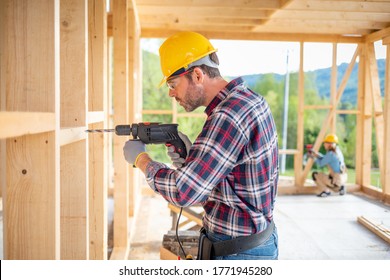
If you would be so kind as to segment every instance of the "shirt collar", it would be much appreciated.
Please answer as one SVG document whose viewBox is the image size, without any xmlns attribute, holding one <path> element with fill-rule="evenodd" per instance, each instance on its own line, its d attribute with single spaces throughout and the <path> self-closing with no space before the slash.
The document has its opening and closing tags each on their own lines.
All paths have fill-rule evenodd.
<svg viewBox="0 0 390 280">
<path fill-rule="evenodd" d="M 221 90 L 214 98 L 207 107 L 206 106 L 205 113 L 209 116 L 210 116 L 212 112 L 218 104 L 228 96 L 232 91 L 235 87 L 243 83 L 244 82 L 242 78 L 240 77 L 238 77 L 227 84 L 226 87 Z"/>
</svg>

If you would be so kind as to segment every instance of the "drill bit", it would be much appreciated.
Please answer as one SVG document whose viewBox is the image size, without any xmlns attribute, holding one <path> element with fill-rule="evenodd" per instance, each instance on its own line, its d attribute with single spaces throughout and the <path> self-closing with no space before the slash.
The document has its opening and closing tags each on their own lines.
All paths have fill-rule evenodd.
<svg viewBox="0 0 390 280">
<path fill-rule="evenodd" d="M 98 133 L 111 132 L 115 132 L 115 129 L 87 129 L 89 130 L 85 130 L 85 132 L 90 133 Z"/>
</svg>

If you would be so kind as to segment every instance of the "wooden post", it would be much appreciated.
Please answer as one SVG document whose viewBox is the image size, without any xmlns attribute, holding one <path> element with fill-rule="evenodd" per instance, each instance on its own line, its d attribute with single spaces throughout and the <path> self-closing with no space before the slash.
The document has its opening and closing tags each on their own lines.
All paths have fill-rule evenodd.
<svg viewBox="0 0 390 280">
<path fill-rule="evenodd" d="M 359 93 L 359 100 L 358 107 L 362 113 L 361 116 L 361 131 L 359 145 L 357 145 L 358 153 L 360 153 L 361 165 L 359 169 L 360 175 L 360 180 L 359 184 L 362 186 L 370 186 L 371 163 L 372 127 L 372 97 L 370 83 L 370 74 L 368 53 L 367 44 L 364 44 L 364 54 L 360 57 L 359 64 L 359 71 L 361 71 L 361 74 L 359 74 L 359 78 L 363 78 L 364 82 L 362 84 L 358 84 L 362 86 L 361 90 L 364 92 Z"/>
<path fill-rule="evenodd" d="M 36 1 L 22 1 L 2 0 L 0 4 L 0 29 L 1 39 L 0 44 L 1 94 L 1 109 L 11 112 L 41 112 L 48 113 L 49 118 L 54 118 L 55 124 L 50 131 L 16 137 L 9 137 L 6 141 L 6 180 L 3 193 L 4 221 L 4 259 L 60 259 L 60 238 L 59 223 L 60 219 L 59 184 L 59 110 L 59 1 L 48 0 Z"/>
<path fill-rule="evenodd" d="M 128 93 L 129 107 L 129 123 L 133 123 L 137 122 L 136 116 L 138 112 L 138 97 L 143 93 L 137 90 L 140 82 L 139 78 L 141 74 L 139 70 L 139 55 L 140 51 L 139 47 L 140 35 L 140 28 L 136 5 L 134 0 L 130 0 L 128 3 L 128 60 L 128 75 L 129 89 Z M 129 216 L 133 216 L 135 211 L 137 202 L 139 199 L 139 182 L 138 178 L 140 172 L 129 165 L 129 180 L 131 184 L 129 187 Z"/>
<path fill-rule="evenodd" d="M 360 44 L 361 50 L 359 57 L 358 76 L 357 101 L 357 109 L 359 113 L 356 117 L 356 135 L 355 158 L 355 175 L 356 173 L 355 182 L 357 185 L 362 186 L 362 181 L 363 175 L 362 177 L 363 156 L 362 152 L 363 134 L 363 127 L 364 121 L 363 116 L 363 112 L 365 80 L 364 78 L 365 76 L 364 72 L 365 70 L 365 49 L 364 44 Z"/>
<path fill-rule="evenodd" d="M 300 41 L 300 65 L 299 70 L 298 93 L 298 107 L 297 138 L 297 148 L 298 153 L 294 157 L 294 162 L 295 184 L 298 187 L 304 187 L 305 178 L 302 178 L 303 155 L 304 143 L 304 102 L 304 43 Z"/>
<path fill-rule="evenodd" d="M 60 48 L 61 62 L 61 129 L 82 127 L 85 129 L 87 117 L 88 83 L 87 23 L 88 19 L 87 0 L 60 0 L 60 21 L 61 25 L 60 36 L 61 44 Z M 61 259 L 89 259 L 88 194 L 88 146 L 84 134 L 78 142 L 72 142 L 61 147 Z"/>
<path fill-rule="evenodd" d="M 114 51 L 114 72 L 113 83 L 114 87 L 113 91 L 114 99 L 114 125 L 125 124 L 129 124 L 128 75 L 128 10 L 127 0 L 113 0 L 113 29 Z M 129 251 L 129 223 L 128 219 L 129 203 L 129 165 L 125 160 L 123 156 L 123 147 L 127 137 L 114 137 L 114 192 L 114 247 L 111 255 L 111 259 L 127 259 Z"/>
<path fill-rule="evenodd" d="M 386 45 L 387 51 L 386 60 L 385 83 L 385 91 L 384 98 L 385 96 L 384 107 L 384 146 L 383 155 L 384 159 L 383 166 L 383 180 L 382 189 L 384 196 L 383 200 L 388 203 L 390 203 L 390 36 L 382 40 L 383 44 Z"/>
<path fill-rule="evenodd" d="M 369 77 L 369 81 L 372 98 L 374 112 L 373 116 L 375 125 L 376 139 L 376 144 L 379 167 L 380 171 L 381 185 L 383 185 L 384 173 L 383 165 L 384 157 L 384 120 L 383 115 L 382 100 L 380 88 L 380 84 L 374 46 L 373 43 L 368 43 L 368 57 Z"/>
<path fill-rule="evenodd" d="M 332 68 L 330 86 L 330 95 L 331 115 L 332 120 L 331 118 L 330 130 L 332 133 L 336 133 L 337 113 L 336 115 L 337 103 L 337 43 L 333 43 L 332 62 Z"/>
<path fill-rule="evenodd" d="M 107 25 L 106 0 L 88 0 L 89 36 L 88 56 L 89 66 L 88 70 L 89 74 L 88 106 L 89 112 L 88 122 L 91 129 L 95 128 L 108 127 L 107 116 L 108 109 L 107 102 Z M 108 158 L 107 134 L 103 133 L 101 134 L 91 134 L 88 141 L 89 147 L 89 237 L 90 241 L 89 246 L 89 254 L 90 259 L 107 259 L 107 251 L 108 233 L 107 224 L 108 216 L 107 203 L 108 167 L 107 162 Z M 96 123 L 91 123 L 91 114 L 98 113 L 98 118 Z"/>
</svg>

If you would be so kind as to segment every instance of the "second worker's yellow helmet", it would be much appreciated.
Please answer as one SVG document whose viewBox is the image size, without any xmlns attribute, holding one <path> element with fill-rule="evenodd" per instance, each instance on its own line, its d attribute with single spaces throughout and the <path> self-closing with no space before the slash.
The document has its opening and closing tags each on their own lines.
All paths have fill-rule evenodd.
<svg viewBox="0 0 390 280">
<path fill-rule="evenodd" d="M 191 66 L 195 66 L 190 64 L 212 53 L 218 51 L 212 45 L 209 40 L 199 33 L 186 31 L 177 33 L 166 39 L 159 49 L 161 70 L 164 76 L 159 86 L 162 86 L 167 80 L 171 76 L 181 69 L 187 70 Z"/>
<path fill-rule="evenodd" d="M 333 134 L 328 134 L 325 138 L 323 142 L 330 143 L 334 143 L 338 144 L 338 139 L 337 135 Z"/>
</svg>

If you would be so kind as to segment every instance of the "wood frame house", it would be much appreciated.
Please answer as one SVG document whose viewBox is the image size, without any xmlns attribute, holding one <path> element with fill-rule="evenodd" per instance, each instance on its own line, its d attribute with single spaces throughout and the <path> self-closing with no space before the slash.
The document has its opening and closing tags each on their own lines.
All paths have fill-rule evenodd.
<svg viewBox="0 0 390 280">
<path fill-rule="evenodd" d="M 280 193 L 314 193 L 317 189 L 304 183 L 313 162 L 302 168 L 304 148 L 303 138 L 304 128 L 303 115 L 305 110 L 326 109 L 328 113 L 314 146 L 318 150 L 325 134 L 336 129 L 336 115 L 341 114 L 355 114 L 357 119 L 356 160 L 356 183 L 351 189 L 368 193 L 384 203 L 390 202 L 390 0 L 260 0 L 256 1 L 238 0 L 165 0 L 0 0 L 0 181 L 3 211 L 4 259 L 107 259 L 107 231 L 108 189 L 113 186 L 114 214 L 113 249 L 109 259 L 126 259 L 129 251 L 130 217 L 134 214 L 140 193 L 140 175 L 122 159 L 123 139 L 102 134 L 87 135 L 84 130 L 142 121 L 142 70 L 140 38 L 165 38 L 179 30 L 197 31 L 212 39 L 229 39 L 300 42 L 299 95 L 297 137 L 297 148 L 280 152 L 294 155 L 295 176 L 291 185 L 280 189 Z M 333 45 L 330 105 L 323 109 L 304 102 L 304 52 L 306 42 L 325 42 Z M 359 59 L 358 110 L 341 111 L 336 108 L 358 57 Z M 337 46 L 341 43 L 358 44 L 341 84 L 337 87 Z M 371 132 L 375 128 L 382 190 L 370 187 L 371 157 Z M 378 41 L 387 46 L 384 101 L 381 95 L 374 45 Z M 174 106 L 171 112 L 174 122 L 178 115 Z"/>
</svg>

